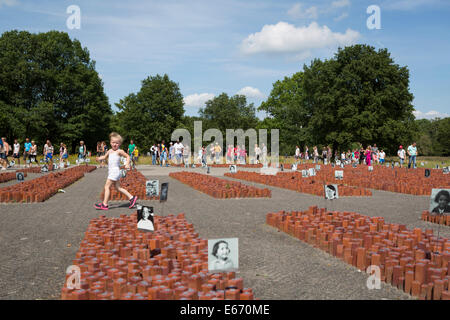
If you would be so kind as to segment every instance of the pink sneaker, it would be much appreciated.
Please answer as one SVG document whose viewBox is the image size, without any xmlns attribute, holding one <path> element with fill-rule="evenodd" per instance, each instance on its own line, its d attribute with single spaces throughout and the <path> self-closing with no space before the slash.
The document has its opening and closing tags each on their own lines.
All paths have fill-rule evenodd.
<svg viewBox="0 0 450 320">
<path fill-rule="evenodd" d="M 99 204 L 95 204 L 94 207 L 98 210 L 109 210 L 109 207 L 104 205 L 103 203 L 97 203 Z"/>
<path fill-rule="evenodd" d="M 129 208 L 132 209 L 135 205 L 137 200 L 137 196 L 133 196 L 129 201 L 130 201 L 130 205 Z"/>
</svg>

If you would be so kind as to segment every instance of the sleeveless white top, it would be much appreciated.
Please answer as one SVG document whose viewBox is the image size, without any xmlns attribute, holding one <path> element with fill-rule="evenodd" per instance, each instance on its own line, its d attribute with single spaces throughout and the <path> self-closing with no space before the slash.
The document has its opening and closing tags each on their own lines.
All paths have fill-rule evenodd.
<svg viewBox="0 0 450 320">
<path fill-rule="evenodd" d="M 109 171 L 115 171 L 120 170 L 120 156 L 118 153 L 118 152 L 111 151 L 109 155 L 108 162 L 108 167 Z"/>
</svg>

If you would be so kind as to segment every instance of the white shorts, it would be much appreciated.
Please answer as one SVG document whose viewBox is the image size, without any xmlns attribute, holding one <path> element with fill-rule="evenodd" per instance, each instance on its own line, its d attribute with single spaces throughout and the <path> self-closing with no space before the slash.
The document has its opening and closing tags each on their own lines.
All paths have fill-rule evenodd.
<svg viewBox="0 0 450 320">
<path fill-rule="evenodd" d="M 108 171 L 108 178 L 106 178 L 113 181 L 117 181 L 119 180 L 121 175 L 120 173 L 120 169 L 113 169 Z"/>
</svg>

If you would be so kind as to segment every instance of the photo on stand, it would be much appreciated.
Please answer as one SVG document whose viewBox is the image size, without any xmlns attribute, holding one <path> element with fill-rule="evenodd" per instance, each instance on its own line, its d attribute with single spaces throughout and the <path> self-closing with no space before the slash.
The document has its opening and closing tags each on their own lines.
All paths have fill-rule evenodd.
<svg viewBox="0 0 450 320">
<path fill-rule="evenodd" d="M 208 239 L 208 272 L 224 272 L 237 271 L 239 264 L 239 253 L 238 238 L 227 238 L 223 239 Z"/>
<path fill-rule="evenodd" d="M 154 231 L 154 222 L 153 207 L 143 206 L 138 206 L 137 215 L 137 226 L 138 230 L 145 231 Z"/>
<path fill-rule="evenodd" d="M 450 214 L 450 189 L 432 189 L 430 200 L 430 204 L 429 211 L 432 214 Z"/>
<path fill-rule="evenodd" d="M 325 195 L 325 199 L 330 200 L 337 199 L 339 198 L 338 191 L 338 185 L 334 184 L 330 185 L 325 185 L 324 187 Z"/>
<path fill-rule="evenodd" d="M 151 197 L 155 197 L 159 195 L 159 180 L 149 180 L 151 181 L 146 181 L 146 195 Z"/>
</svg>

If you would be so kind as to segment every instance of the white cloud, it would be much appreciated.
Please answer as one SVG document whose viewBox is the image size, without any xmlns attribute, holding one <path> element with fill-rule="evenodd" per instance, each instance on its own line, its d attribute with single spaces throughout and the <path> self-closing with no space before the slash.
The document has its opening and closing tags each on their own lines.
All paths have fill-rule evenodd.
<svg viewBox="0 0 450 320">
<path fill-rule="evenodd" d="M 0 0 L 0 9 L 3 5 L 8 6 L 14 6 L 18 4 L 18 1 L 16 0 Z"/>
<path fill-rule="evenodd" d="M 297 27 L 291 24 L 284 22 L 280 22 L 275 25 L 265 25 L 260 32 L 253 33 L 243 40 L 241 46 L 241 51 L 245 54 L 270 53 L 294 53 L 299 54 L 314 49 L 318 49 L 327 47 L 344 46 L 353 44 L 360 36 L 359 32 L 349 29 L 344 33 L 333 32 L 326 26 L 319 26 L 316 22 L 312 22 L 308 27 Z"/>
<path fill-rule="evenodd" d="M 265 96 L 259 89 L 248 86 L 246 86 L 238 91 L 237 94 L 247 96 L 245 97 L 252 98 L 258 98 L 262 99 L 266 97 Z"/>
<path fill-rule="evenodd" d="M 189 95 L 184 98 L 184 100 L 185 106 L 190 107 L 203 107 L 207 101 L 212 99 L 216 96 L 215 95 L 211 93 L 203 93 L 199 94 L 195 94 Z"/>
<path fill-rule="evenodd" d="M 449 115 L 445 113 L 443 113 L 433 110 L 426 112 L 422 112 L 418 110 L 412 112 L 415 115 L 416 119 L 427 119 L 444 118 L 449 117 Z"/>
<path fill-rule="evenodd" d="M 337 0 L 332 2 L 332 7 L 336 8 L 347 7 L 345 6 L 350 6 L 350 4 L 351 4 L 349 0 Z"/>
<path fill-rule="evenodd" d="M 345 19 L 349 16 L 348 13 L 344 13 L 339 16 L 335 18 L 334 17 L 334 21 L 338 21 L 337 22 Z"/>
<path fill-rule="evenodd" d="M 318 10 L 316 6 L 312 6 L 308 8 L 304 9 L 303 10 L 303 5 L 300 3 L 295 3 L 288 11 L 288 15 L 296 19 L 317 19 L 318 17 Z"/>
</svg>

